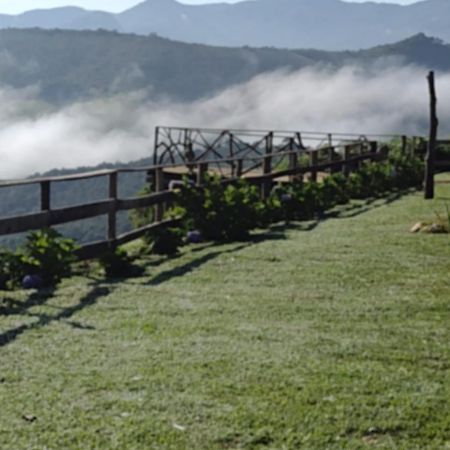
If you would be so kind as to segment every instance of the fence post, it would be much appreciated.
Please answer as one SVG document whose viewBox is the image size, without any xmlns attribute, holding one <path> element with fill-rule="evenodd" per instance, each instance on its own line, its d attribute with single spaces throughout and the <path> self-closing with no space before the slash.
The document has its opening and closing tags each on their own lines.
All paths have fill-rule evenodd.
<svg viewBox="0 0 450 450">
<path fill-rule="evenodd" d="M 370 141 L 369 146 L 370 144 L 370 151 L 372 155 L 373 155 L 371 159 L 372 161 L 376 161 L 380 159 L 379 156 L 380 156 L 378 153 L 378 142 L 376 141 Z"/>
<path fill-rule="evenodd" d="M 310 160 L 310 164 L 311 168 L 310 175 L 310 181 L 315 182 L 317 182 L 317 171 L 316 167 L 318 164 L 318 150 L 312 150 L 309 152 Z"/>
<path fill-rule="evenodd" d="M 238 159 L 237 162 L 236 172 L 236 176 L 237 178 L 241 178 L 242 177 L 243 169 L 243 161 L 242 159 Z"/>
<path fill-rule="evenodd" d="M 229 133 L 229 157 L 233 159 L 231 163 L 231 178 L 234 178 L 236 174 L 236 163 L 234 159 L 234 138 L 232 133 Z"/>
<path fill-rule="evenodd" d="M 157 165 L 158 161 L 158 156 L 159 138 L 159 127 L 155 127 L 154 144 L 153 163 L 153 165 Z"/>
<path fill-rule="evenodd" d="M 41 202 L 41 211 L 46 211 L 50 210 L 50 181 L 42 181 L 41 183 L 40 181 Z"/>
<path fill-rule="evenodd" d="M 351 171 L 350 162 L 349 163 L 350 155 L 350 148 L 352 148 L 348 145 L 345 145 L 344 147 L 343 164 L 342 169 L 343 173 L 346 177 L 350 175 Z"/>
<path fill-rule="evenodd" d="M 402 148 L 402 155 L 406 155 L 407 150 L 407 146 L 408 142 L 407 136 L 403 135 L 401 136 Z"/>
<path fill-rule="evenodd" d="M 155 169 L 155 192 L 158 193 L 163 191 L 164 189 L 164 173 L 162 167 L 159 167 Z M 164 204 L 162 203 L 157 203 L 155 207 L 155 222 L 160 222 L 163 220 L 164 212 Z"/>
<path fill-rule="evenodd" d="M 117 235 L 116 216 L 117 206 L 116 202 L 117 198 L 117 190 L 118 172 L 113 172 L 109 174 L 109 199 L 114 201 L 108 215 L 108 240 L 115 242 Z"/>
<path fill-rule="evenodd" d="M 199 163 L 197 167 L 197 177 L 196 182 L 197 186 L 201 186 L 203 183 L 205 179 L 205 177 L 208 171 L 208 164 L 206 163 Z"/>
<path fill-rule="evenodd" d="M 436 145 L 438 126 L 439 124 L 436 111 L 436 106 L 437 102 L 435 85 L 434 72 L 432 71 L 428 74 L 428 79 L 430 98 L 430 128 L 428 145 L 428 149 L 426 157 L 425 184 L 425 199 L 434 199 L 434 181 L 435 163 Z"/>
<path fill-rule="evenodd" d="M 289 159 L 289 170 L 296 170 L 298 166 L 298 155 L 296 151 L 294 149 L 294 138 L 290 139 L 290 143 L 289 148 L 290 148 Z M 289 182 L 294 182 L 297 177 L 297 173 L 293 173 L 289 175 Z"/>
</svg>

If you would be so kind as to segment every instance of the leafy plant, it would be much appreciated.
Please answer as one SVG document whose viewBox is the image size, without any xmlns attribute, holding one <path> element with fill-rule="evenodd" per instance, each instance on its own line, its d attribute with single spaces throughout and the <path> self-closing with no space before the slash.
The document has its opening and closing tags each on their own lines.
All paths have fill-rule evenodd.
<svg viewBox="0 0 450 450">
<path fill-rule="evenodd" d="M 100 264 L 104 269 L 106 277 L 111 278 L 125 278 L 137 275 L 140 273 L 139 268 L 133 264 L 133 258 L 129 256 L 125 249 L 118 247 L 116 248 L 111 248 L 107 251 L 103 253 L 99 259 Z"/>
<path fill-rule="evenodd" d="M 204 185 L 201 190 L 186 183 L 179 193 L 177 203 L 183 209 L 185 228 L 199 230 L 206 240 L 227 241 L 239 240 L 246 237 L 249 231 L 260 224 L 260 215 L 265 205 L 260 201 L 257 188 L 249 184 L 243 180 L 239 180 L 235 185 L 224 186 L 219 177 L 207 176 Z"/>
<path fill-rule="evenodd" d="M 179 248 L 183 243 L 183 231 L 178 228 L 163 228 L 148 234 L 146 240 L 152 242 L 151 247 L 153 253 L 160 255 L 173 255 L 177 253 Z"/>
<path fill-rule="evenodd" d="M 25 245 L 17 251 L 16 255 L 10 258 L 9 266 L 10 268 L 11 279 L 18 281 L 27 275 L 38 275 L 42 279 L 45 286 L 55 285 L 65 276 L 69 275 L 71 270 L 71 263 L 76 260 L 75 254 L 76 246 L 73 240 L 65 238 L 58 232 L 53 229 L 43 229 L 41 230 L 32 232 L 27 236 Z"/>
<path fill-rule="evenodd" d="M 154 218 L 154 210 L 151 206 L 146 208 L 142 208 L 131 210 L 129 213 L 129 217 L 132 224 L 134 228 L 140 228 L 148 225 L 153 222 Z M 139 191 L 138 196 L 145 196 L 153 193 L 152 189 L 150 185 L 146 185 Z"/>
<path fill-rule="evenodd" d="M 19 255 L 10 251 L 6 249 L 2 249 L 0 252 L 0 289 L 3 290 L 12 288 L 14 284 L 19 284 L 23 276 L 23 270 L 21 262 Z"/>
</svg>

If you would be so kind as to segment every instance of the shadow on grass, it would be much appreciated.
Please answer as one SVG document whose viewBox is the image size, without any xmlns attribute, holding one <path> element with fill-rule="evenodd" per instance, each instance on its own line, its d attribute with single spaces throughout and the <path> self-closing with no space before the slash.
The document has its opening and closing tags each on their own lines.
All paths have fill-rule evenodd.
<svg viewBox="0 0 450 450">
<path fill-rule="evenodd" d="M 405 189 L 407 190 L 402 190 L 391 193 L 383 197 L 376 197 L 365 200 L 362 200 L 357 203 L 353 203 L 339 206 L 333 210 L 321 213 L 317 219 L 311 222 L 305 227 L 299 226 L 297 230 L 311 231 L 316 228 L 322 223 L 331 219 L 347 219 L 356 217 L 368 212 L 395 202 L 405 196 L 418 191 L 415 189 Z"/>
<path fill-rule="evenodd" d="M 325 212 L 315 220 L 283 223 L 275 224 L 269 227 L 266 231 L 259 233 L 250 235 L 247 239 L 230 249 L 224 250 L 213 251 L 191 260 L 187 263 L 176 266 L 157 275 L 145 284 L 151 286 L 156 286 L 175 278 L 181 277 L 224 254 L 236 252 L 248 247 L 265 241 L 286 239 L 285 233 L 290 230 L 307 231 L 311 231 L 325 221 L 330 219 L 349 218 L 356 217 L 369 211 L 389 204 L 414 191 L 409 189 L 395 192 L 381 198 L 375 198 L 348 205 L 344 205 L 333 211 Z M 201 251 L 223 245 L 222 243 L 213 243 L 201 246 L 197 249 L 193 248 L 192 252 Z M 162 258 L 147 265 L 158 266 L 160 263 L 168 260 L 168 258 Z M 170 259 L 175 259 L 182 255 L 178 255 Z"/>
<path fill-rule="evenodd" d="M 37 321 L 28 324 L 24 324 L 0 333 L 0 348 L 6 346 L 14 341 L 25 332 L 43 328 L 55 322 L 64 321 L 75 329 L 90 330 L 95 328 L 87 326 L 75 321 L 69 320 L 73 315 L 87 307 L 94 305 L 100 298 L 105 296 L 112 292 L 110 288 L 97 286 L 93 286 L 89 293 L 82 298 L 77 304 L 63 309 L 58 313 L 54 315 L 32 313 L 28 310 L 34 306 L 42 306 L 54 295 L 54 289 L 51 289 L 31 294 L 29 298 L 24 302 L 11 299 L 7 299 L 3 301 L 4 305 L 0 310 L 0 314 L 5 315 L 16 315 L 25 316 L 31 318 L 37 318 Z"/>
<path fill-rule="evenodd" d="M 175 267 L 159 274 L 146 283 L 148 286 L 157 286 L 174 278 L 181 277 L 222 255 L 236 252 L 248 247 L 264 241 L 272 240 L 285 239 L 284 231 L 286 230 L 288 225 L 284 225 L 282 226 L 275 226 L 267 231 L 260 234 L 251 235 L 246 239 L 229 249 L 225 250 L 219 250 L 211 252 L 189 261 L 189 262 Z M 198 249 L 197 251 L 204 250 L 224 245 L 223 243 L 213 243 Z"/>
</svg>

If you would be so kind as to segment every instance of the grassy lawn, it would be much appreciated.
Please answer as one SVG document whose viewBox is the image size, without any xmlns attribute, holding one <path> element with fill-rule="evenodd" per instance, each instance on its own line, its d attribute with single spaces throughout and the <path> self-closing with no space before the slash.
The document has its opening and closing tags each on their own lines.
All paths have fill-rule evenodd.
<svg viewBox="0 0 450 450">
<path fill-rule="evenodd" d="M 408 233 L 411 226 L 421 220 L 433 218 L 435 209 L 444 212 L 445 197 L 450 205 L 450 185 L 439 185 L 439 201 L 424 202 L 420 193 L 368 203 L 356 203 L 317 223 L 304 223 L 257 233 L 250 242 L 184 248 L 179 257 L 161 261 L 151 258 L 140 262 L 146 268 L 142 277 L 109 283 L 99 276 L 77 276 L 63 282 L 56 290 L 38 294 L 31 292 L 0 293 L 0 450 L 177 449 L 185 450 L 247 449 L 450 449 L 450 236 Z"/>
</svg>

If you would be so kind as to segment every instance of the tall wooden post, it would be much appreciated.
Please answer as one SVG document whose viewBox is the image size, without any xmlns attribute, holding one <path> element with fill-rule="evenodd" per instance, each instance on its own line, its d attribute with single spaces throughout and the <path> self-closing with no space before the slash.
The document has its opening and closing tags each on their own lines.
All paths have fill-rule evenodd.
<svg viewBox="0 0 450 450">
<path fill-rule="evenodd" d="M 108 239 L 111 241 L 115 241 L 117 232 L 116 229 L 117 228 L 116 223 L 116 212 L 117 204 L 116 206 L 117 194 L 117 187 L 118 173 L 114 172 L 109 175 L 109 199 L 114 201 L 113 206 L 112 206 L 108 215 Z"/>
<path fill-rule="evenodd" d="M 428 81 L 430 100 L 430 128 L 428 146 L 426 158 L 425 181 L 425 199 L 434 199 L 434 182 L 435 164 L 436 146 L 437 134 L 439 122 L 437 116 L 437 102 L 434 73 L 432 70 L 427 77 Z"/>
</svg>

